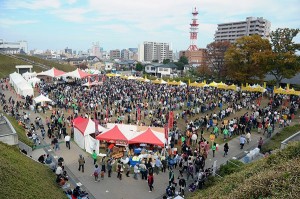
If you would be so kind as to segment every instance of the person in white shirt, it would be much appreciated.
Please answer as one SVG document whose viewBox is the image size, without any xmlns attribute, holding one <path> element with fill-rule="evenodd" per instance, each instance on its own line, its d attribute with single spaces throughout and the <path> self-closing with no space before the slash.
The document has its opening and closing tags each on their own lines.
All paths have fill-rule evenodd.
<svg viewBox="0 0 300 199">
<path fill-rule="evenodd" d="M 69 148 L 70 151 L 70 141 L 71 137 L 68 135 L 66 135 L 64 139 L 65 139 L 66 147 Z"/>
</svg>

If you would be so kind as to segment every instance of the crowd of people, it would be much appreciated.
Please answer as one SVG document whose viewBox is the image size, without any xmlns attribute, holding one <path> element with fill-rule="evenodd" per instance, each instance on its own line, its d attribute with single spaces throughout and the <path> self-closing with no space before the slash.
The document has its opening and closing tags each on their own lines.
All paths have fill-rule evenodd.
<svg viewBox="0 0 300 199">
<path fill-rule="evenodd" d="M 176 192 L 182 195 L 190 179 L 194 182 L 188 186 L 190 191 L 195 191 L 195 187 L 202 188 L 206 178 L 211 174 L 211 169 L 204 166 L 210 150 L 214 158 L 218 145 L 214 140 L 220 136 L 224 141 L 224 157 L 230 153 L 228 143 L 234 136 L 239 136 L 241 150 L 251 139 L 251 134 L 256 131 L 262 135 L 258 144 L 259 149 L 263 145 L 262 136 L 271 136 L 276 126 L 282 128 L 290 124 L 299 107 L 299 97 L 279 95 L 270 96 L 262 93 L 245 93 L 238 91 L 229 91 L 212 88 L 199 88 L 184 86 L 175 86 L 155 84 L 117 78 L 104 78 L 101 74 L 98 78 L 104 80 L 102 86 L 82 87 L 83 81 L 79 80 L 72 83 L 65 83 L 55 84 L 43 82 L 36 86 L 39 91 L 54 101 L 49 106 L 52 111 L 50 117 L 46 117 L 45 122 L 40 118 L 31 121 L 27 110 L 32 103 L 32 97 L 27 97 L 23 100 L 16 100 L 9 96 L 8 100 L 2 92 L 0 96 L 0 101 L 4 111 L 15 117 L 27 130 L 28 137 L 33 140 L 36 145 L 40 143 L 39 138 L 44 139 L 46 132 L 55 150 L 60 150 L 59 140 L 65 139 L 66 147 L 70 149 L 70 135 L 72 138 L 72 120 L 79 116 L 96 119 L 103 125 L 109 122 L 165 127 L 169 120 L 169 112 L 174 111 L 174 121 L 169 133 L 170 138 L 169 149 L 179 148 L 176 154 L 167 153 L 155 159 L 145 159 L 134 166 L 132 171 L 128 164 L 109 158 L 104 158 L 100 161 L 92 155 L 94 162 L 94 175 L 96 183 L 108 172 L 108 177 L 112 177 L 113 165 L 116 165 L 117 178 L 121 180 L 123 172 L 128 177 L 131 172 L 136 180 L 140 175 L 142 180 L 147 180 L 150 192 L 154 190 L 154 174 L 169 171 L 169 185 L 166 190 L 167 196 L 174 196 Z M 78 170 L 84 172 L 85 161 L 81 155 L 78 160 L 79 166 Z M 263 107 L 261 103 L 263 97 L 269 98 L 269 103 Z M 2 89 L 8 90 L 7 81 L 2 81 Z M 37 130 L 41 130 L 41 136 L 37 136 Z M 67 127 L 71 127 L 71 132 L 67 133 Z"/>
</svg>

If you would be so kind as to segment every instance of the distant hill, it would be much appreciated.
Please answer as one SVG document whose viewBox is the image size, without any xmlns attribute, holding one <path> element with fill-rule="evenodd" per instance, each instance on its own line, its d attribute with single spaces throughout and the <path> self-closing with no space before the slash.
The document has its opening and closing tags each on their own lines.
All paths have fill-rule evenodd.
<svg viewBox="0 0 300 199">
<path fill-rule="evenodd" d="M 195 199 L 203 198 L 218 199 L 230 199 L 243 198 L 248 199 L 255 198 L 259 199 L 268 198 L 290 198 L 294 199 L 299 198 L 300 192 L 300 142 L 296 142 L 291 144 L 285 149 L 274 154 L 267 158 L 262 159 L 244 166 L 237 172 L 224 177 L 223 179 L 217 178 L 207 189 L 201 190 L 192 195 L 190 198 Z"/>
<path fill-rule="evenodd" d="M 54 173 L 46 166 L 39 163 L 31 159 L 20 153 L 16 147 L 10 146 L 0 142 L 0 198 L 7 199 L 15 199 L 19 198 L 26 199 L 52 199 L 56 198 L 62 199 L 67 198 L 62 189 L 57 186 L 55 181 L 56 177 Z"/>
</svg>

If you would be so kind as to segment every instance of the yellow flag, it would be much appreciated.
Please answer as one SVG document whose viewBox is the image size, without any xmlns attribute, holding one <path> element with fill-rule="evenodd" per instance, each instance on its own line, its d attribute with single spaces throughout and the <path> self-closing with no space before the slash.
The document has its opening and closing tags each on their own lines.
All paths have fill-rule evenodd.
<svg viewBox="0 0 300 199">
<path fill-rule="evenodd" d="M 264 82 L 264 86 L 262 87 L 266 88 L 266 82 Z"/>
</svg>

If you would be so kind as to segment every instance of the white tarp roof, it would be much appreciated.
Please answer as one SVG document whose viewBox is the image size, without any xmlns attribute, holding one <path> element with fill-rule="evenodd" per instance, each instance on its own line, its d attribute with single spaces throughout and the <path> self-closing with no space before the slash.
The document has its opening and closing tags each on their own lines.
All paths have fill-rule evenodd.
<svg viewBox="0 0 300 199">
<path fill-rule="evenodd" d="M 35 103 L 46 102 L 52 102 L 52 100 L 42 94 L 41 95 L 33 99 L 35 102 Z"/>
<path fill-rule="evenodd" d="M 9 75 L 10 79 L 10 82 L 14 88 L 17 94 L 24 96 L 30 96 L 34 95 L 34 93 L 33 89 L 29 83 L 19 74 L 15 72 Z"/>
<path fill-rule="evenodd" d="M 40 79 L 36 77 L 33 77 L 27 80 L 28 82 L 29 83 L 33 85 L 34 87 L 35 84 L 40 82 Z"/>
</svg>

